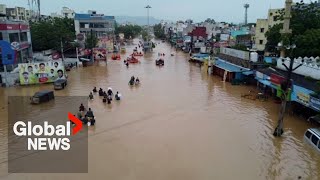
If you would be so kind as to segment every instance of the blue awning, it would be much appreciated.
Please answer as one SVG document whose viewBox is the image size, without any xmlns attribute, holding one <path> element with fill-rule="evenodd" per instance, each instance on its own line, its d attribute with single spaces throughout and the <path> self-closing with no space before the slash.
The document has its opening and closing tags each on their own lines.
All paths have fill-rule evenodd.
<svg viewBox="0 0 320 180">
<path fill-rule="evenodd" d="M 250 75 L 253 75 L 255 73 L 252 71 L 246 71 L 244 72 L 241 73 L 248 76 Z"/>
<path fill-rule="evenodd" d="M 263 79 L 255 78 L 257 80 L 261 83 L 274 89 L 276 89 L 278 88 L 274 85 L 268 80 Z"/>
</svg>

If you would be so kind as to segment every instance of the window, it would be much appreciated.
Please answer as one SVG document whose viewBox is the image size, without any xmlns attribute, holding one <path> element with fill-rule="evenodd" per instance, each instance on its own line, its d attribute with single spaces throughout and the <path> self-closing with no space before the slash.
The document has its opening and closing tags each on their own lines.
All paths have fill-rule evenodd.
<svg viewBox="0 0 320 180">
<path fill-rule="evenodd" d="M 264 28 L 260 28 L 260 32 L 263 33 L 264 33 Z"/>
<path fill-rule="evenodd" d="M 273 21 L 277 21 L 277 17 L 275 15 L 273 18 Z"/>
<path fill-rule="evenodd" d="M 2 32 L 0 32 L 0 40 L 3 40 Z"/>
<path fill-rule="evenodd" d="M 274 13 L 270 13 L 270 16 L 274 15 L 272 14 Z"/>
<path fill-rule="evenodd" d="M 260 44 L 262 45 L 263 44 L 263 40 L 260 40 L 259 43 Z"/>
<path fill-rule="evenodd" d="M 21 42 L 23 42 L 28 41 L 27 32 L 23 32 L 20 34 Z"/>
<path fill-rule="evenodd" d="M 85 28 L 85 23 L 80 23 L 80 28 Z"/>
<path fill-rule="evenodd" d="M 19 38 L 18 33 L 10 33 L 9 35 L 10 43 L 15 42 L 19 42 Z"/>
<path fill-rule="evenodd" d="M 319 140 L 314 134 L 311 139 L 311 140 L 314 145 L 318 145 L 317 144 Z"/>
<path fill-rule="evenodd" d="M 305 135 L 309 140 L 311 136 L 311 132 L 309 131 L 308 130 L 305 134 Z"/>
<path fill-rule="evenodd" d="M 319 141 L 318 148 L 319 150 L 320 148 L 320 143 Z"/>
</svg>

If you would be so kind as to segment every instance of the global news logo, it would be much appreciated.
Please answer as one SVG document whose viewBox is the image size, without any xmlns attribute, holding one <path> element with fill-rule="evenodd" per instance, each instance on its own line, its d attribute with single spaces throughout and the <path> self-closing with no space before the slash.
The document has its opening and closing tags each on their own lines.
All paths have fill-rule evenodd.
<svg viewBox="0 0 320 180">
<path fill-rule="evenodd" d="M 33 123 L 29 121 L 26 123 L 22 121 L 17 121 L 13 127 L 13 131 L 16 136 L 23 137 L 27 137 L 27 150 L 29 151 L 33 150 L 42 151 L 50 150 L 54 151 L 61 150 L 66 151 L 71 148 L 70 140 L 71 132 L 71 126 L 72 126 L 71 122 L 75 125 L 72 129 L 72 135 L 76 135 L 82 128 L 82 122 L 80 120 L 70 113 L 68 113 L 68 118 L 70 121 L 66 122 L 66 124 L 55 125 L 49 124 L 49 121 L 44 121 L 42 125 L 38 124 L 34 125 Z"/>
</svg>

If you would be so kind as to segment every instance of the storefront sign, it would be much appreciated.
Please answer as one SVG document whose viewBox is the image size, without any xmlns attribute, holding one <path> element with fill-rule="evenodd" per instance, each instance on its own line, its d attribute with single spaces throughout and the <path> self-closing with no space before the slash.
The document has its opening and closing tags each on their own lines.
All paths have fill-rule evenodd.
<svg viewBox="0 0 320 180">
<path fill-rule="evenodd" d="M 305 106 L 309 106 L 310 99 L 310 95 L 300 92 L 298 92 L 297 95 L 297 101 L 305 105 Z"/>
<path fill-rule="evenodd" d="M 285 78 L 281 76 L 275 74 L 271 74 L 270 76 L 271 80 L 272 83 L 276 85 L 280 85 L 281 83 L 285 81 Z"/>
<path fill-rule="evenodd" d="M 319 111 L 320 111 L 320 99 L 316 98 L 311 96 L 310 99 L 310 106 L 315 109 Z"/>
</svg>

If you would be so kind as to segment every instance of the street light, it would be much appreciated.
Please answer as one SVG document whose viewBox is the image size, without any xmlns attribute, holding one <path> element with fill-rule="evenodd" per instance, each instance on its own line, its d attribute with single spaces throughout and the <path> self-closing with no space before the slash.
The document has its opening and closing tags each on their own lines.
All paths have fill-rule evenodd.
<svg viewBox="0 0 320 180">
<path fill-rule="evenodd" d="M 148 30 L 147 33 L 148 31 L 147 40 L 149 43 L 149 9 L 152 8 L 150 5 L 148 5 L 145 7 L 147 10 L 147 18 L 148 24 L 148 28 L 147 28 Z"/>
<path fill-rule="evenodd" d="M 291 76 L 293 71 L 302 66 L 302 64 L 304 61 L 302 59 L 302 63 L 297 66 L 298 67 L 293 68 L 294 60 L 293 55 L 293 51 L 296 47 L 296 45 L 294 44 L 285 46 L 284 47 L 282 42 L 279 42 L 278 44 L 278 48 L 284 48 L 288 50 L 292 49 L 291 50 L 290 55 L 290 63 L 289 67 L 283 62 L 286 60 L 282 59 L 282 64 L 285 68 L 287 71 L 287 78 L 285 84 L 284 89 L 281 89 L 283 95 L 282 99 L 281 108 L 279 115 L 277 127 L 275 129 L 273 135 L 277 137 L 280 137 L 283 133 L 283 123 L 284 115 L 286 110 L 287 102 L 287 94 L 289 90 L 292 90 L 289 87 L 291 80 Z"/>
</svg>

